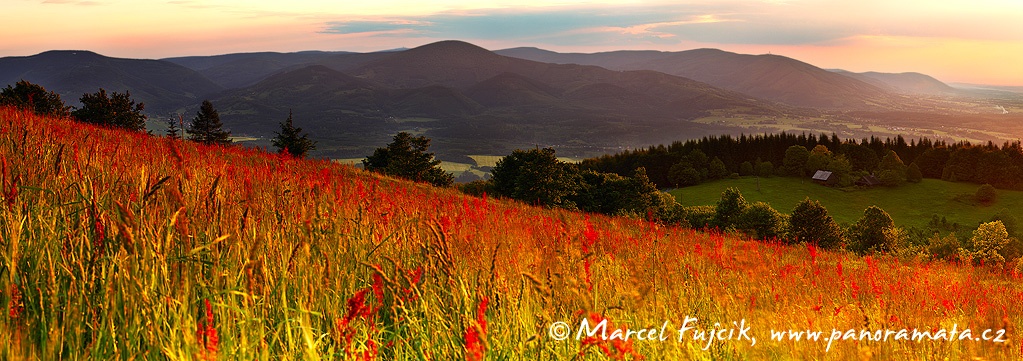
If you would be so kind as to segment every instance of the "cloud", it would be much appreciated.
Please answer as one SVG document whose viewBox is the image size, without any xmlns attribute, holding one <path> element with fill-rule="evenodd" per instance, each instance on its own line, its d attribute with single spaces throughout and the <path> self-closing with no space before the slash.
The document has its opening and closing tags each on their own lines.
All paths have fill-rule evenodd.
<svg viewBox="0 0 1023 361">
<path fill-rule="evenodd" d="M 612 45 L 651 42 L 659 44 L 682 43 L 765 45 L 819 45 L 838 44 L 860 36 L 891 36 L 980 39 L 1022 40 L 1021 30 L 1014 28 L 1017 22 L 1005 19 L 1019 12 L 1001 13 L 981 10 L 961 11 L 928 7 L 916 0 L 894 4 L 886 0 L 860 0 L 853 2 L 822 2 L 798 0 L 720 1 L 689 0 L 679 4 L 612 6 L 568 6 L 520 9 L 480 9 L 445 12 L 421 16 L 345 19 L 327 22 L 320 32 L 328 34 L 362 34 L 366 36 L 390 36 L 532 42 L 549 44 Z"/>
<path fill-rule="evenodd" d="M 479 10 L 443 13 L 413 17 L 340 20 L 328 22 L 321 32 L 329 34 L 361 34 L 377 36 L 394 36 L 471 39 L 531 41 L 541 41 L 548 44 L 598 45 L 603 43 L 624 44 L 631 42 L 673 43 L 694 42 L 729 44 L 799 44 L 824 42 L 855 35 L 854 32 L 834 30 L 832 23 L 825 26 L 803 23 L 792 23 L 785 19 L 761 17 L 754 11 L 735 11 L 735 7 L 693 5 L 689 6 L 672 6 L 564 8 L 523 10 Z"/>
</svg>

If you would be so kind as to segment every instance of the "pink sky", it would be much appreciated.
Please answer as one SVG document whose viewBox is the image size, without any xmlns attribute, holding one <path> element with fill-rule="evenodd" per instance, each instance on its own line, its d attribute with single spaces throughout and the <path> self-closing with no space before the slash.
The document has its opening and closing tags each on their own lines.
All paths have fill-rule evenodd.
<svg viewBox="0 0 1023 361">
<path fill-rule="evenodd" d="M 998 85 L 1023 85 L 1023 17 L 1023 1 L 1009 0 L 938 1 L 932 0 L 765 0 L 761 1 L 689 0 L 666 2 L 622 1 L 583 2 L 577 1 L 542 2 L 534 1 L 373 1 L 355 5 L 346 1 L 179 0 L 139 1 L 115 0 L 6 0 L 0 20 L 6 26 L 0 42 L 0 56 L 23 56 L 56 49 L 92 50 L 108 56 L 142 58 L 221 54 L 234 52 L 324 50 L 367 51 L 416 46 L 448 38 L 468 41 L 490 49 L 530 46 L 559 51 L 592 52 L 626 49 L 679 50 L 707 47 L 752 54 L 772 53 L 791 57 L 825 68 L 840 68 L 852 71 L 921 72 L 947 82 L 964 82 Z"/>
</svg>

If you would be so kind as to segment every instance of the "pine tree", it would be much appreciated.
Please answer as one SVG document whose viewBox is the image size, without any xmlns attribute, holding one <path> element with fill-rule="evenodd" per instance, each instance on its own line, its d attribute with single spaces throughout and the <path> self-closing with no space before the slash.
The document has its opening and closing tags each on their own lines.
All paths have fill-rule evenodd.
<svg viewBox="0 0 1023 361">
<path fill-rule="evenodd" d="M 307 134 L 302 134 L 302 129 L 294 127 L 292 114 L 289 110 L 289 116 L 285 122 L 280 123 L 281 128 L 281 132 L 275 132 L 276 136 L 272 140 L 272 145 L 278 148 L 278 153 L 285 153 L 300 158 L 304 158 L 310 150 L 315 149 L 315 141 L 309 140 Z"/>
<path fill-rule="evenodd" d="M 222 129 L 223 125 L 220 120 L 219 115 L 217 111 L 209 100 L 204 100 L 199 110 L 186 131 L 189 135 L 189 140 L 211 145 L 214 144 L 227 145 L 231 144 L 230 133 Z"/>
<path fill-rule="evenodd" d="M 378 148 L 363 161 L 364 169 L 419 182 L 426 182 L 438 186 L 447 186 L 453 183 L 454 177 L 439 167 L 441 161 L 434 158 L 434 154 L 427 151 L 430 145 L 430 139 L 422 136 L 415 137 L 405 132 L 401 132 L 394 136 L 392 143 L 388 144 L 386 148 Z"/>
<path fill-rule="evenodd" d="M 174 118 L 169 118 L 167 122 L 168 123 L 167 136 L 169 138 L 175 140 L 181 139 L 181 129 L 179 125 L 180 121 L 180 116 L 178 121 L 173 119 Z"/>
</svg>

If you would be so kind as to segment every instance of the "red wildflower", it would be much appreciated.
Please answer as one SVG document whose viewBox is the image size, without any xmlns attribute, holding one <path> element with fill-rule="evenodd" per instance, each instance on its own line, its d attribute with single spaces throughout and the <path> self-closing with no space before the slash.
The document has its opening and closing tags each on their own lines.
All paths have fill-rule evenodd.
<svg viewBox="0 0 1023 361">
<path fill-rule="evenodd" d="M 198 323 L 196 334 L 197 341 L 202 349 L 200 355 L 200 359 L 214 359 L 218 348 L 219 341 L 216 329 L 214 325 L 214 317 L 212 311 L 211 305 L 208 299 L 204 299 L 205 313 Z"/>
<path fill-rule="evenodd" d="M 476 324 L 468 328 L 464 336 L 465 348 L 465 357 L 466 361 L 474 361 L 483 360 L 486 352 L 486 342 L 487 324 L 485 316 L 487 306 L 489 302 L 488 298 L 484 297 L 480 301 L 477 308 L 477 315 Z"/>
<path fill-rule="evenodd" d="M 21 300 L 21 293 L 17 287 L 12 286 L 11 291 L 11 298 L 9 302 L 9 316 L 11 319 L 15 319 L 19 318 L 24 309 Z"/>
</svg>

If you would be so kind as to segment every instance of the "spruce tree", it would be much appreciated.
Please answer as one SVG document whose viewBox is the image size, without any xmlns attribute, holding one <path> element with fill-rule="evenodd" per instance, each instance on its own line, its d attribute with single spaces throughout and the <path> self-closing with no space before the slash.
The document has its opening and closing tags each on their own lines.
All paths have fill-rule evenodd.
<svg viewBox="0 0 1023 361">
<path fill-rule="evenodd" d="M 272 140 L 272 145 L 278 148 L 278 153 L 285 153 L 298 158 L 304 158 L 310 150 L 315 149 L 315 141 L 309 140 L 307 134 L 302 134 L 302 129 L 294 127 L 293 122 L 293 115 L 289 110 L 289 116 L 285 122 L 280 123 L 281 128 L 281 132 L 275 132 L 276 136 Z"/>
<path fill-rule="evenodd" d="M 176 140 L 181 139 L 181 129 L 179 125 L 180 120 L 174 120 L 173 118 L 169 118 L 167 122 L 168 124 L 167 134 L 166 134 L 168 138 Z"/>
<path fill-rule="evenodd" d="M 211 145 L 214 144 L 227 145 L 231 144 L 230 133 L 222 129 L 223 125 L 220 120 L 219 115 L 217 111 L 209 100 L 204 100 L 199 110 L 186 131 L 189 135 L 189 140 Z"/>
<path fill-rule="evenodd" d="M 413 137 L 410 133 L 401 132 L 394 136 L 392 143 L 388 144 L 386 148 L 378 148 L 363 161 L 364 169 L 419 182 L 425 182 L 438 186 L 447 186 L 453 183 L 454 177 L 439 167 L 441 161 L 434 158 L 434 153 L 427 152 L 430 145 L 430 139 L 423 136 Z"/>
</svg>

